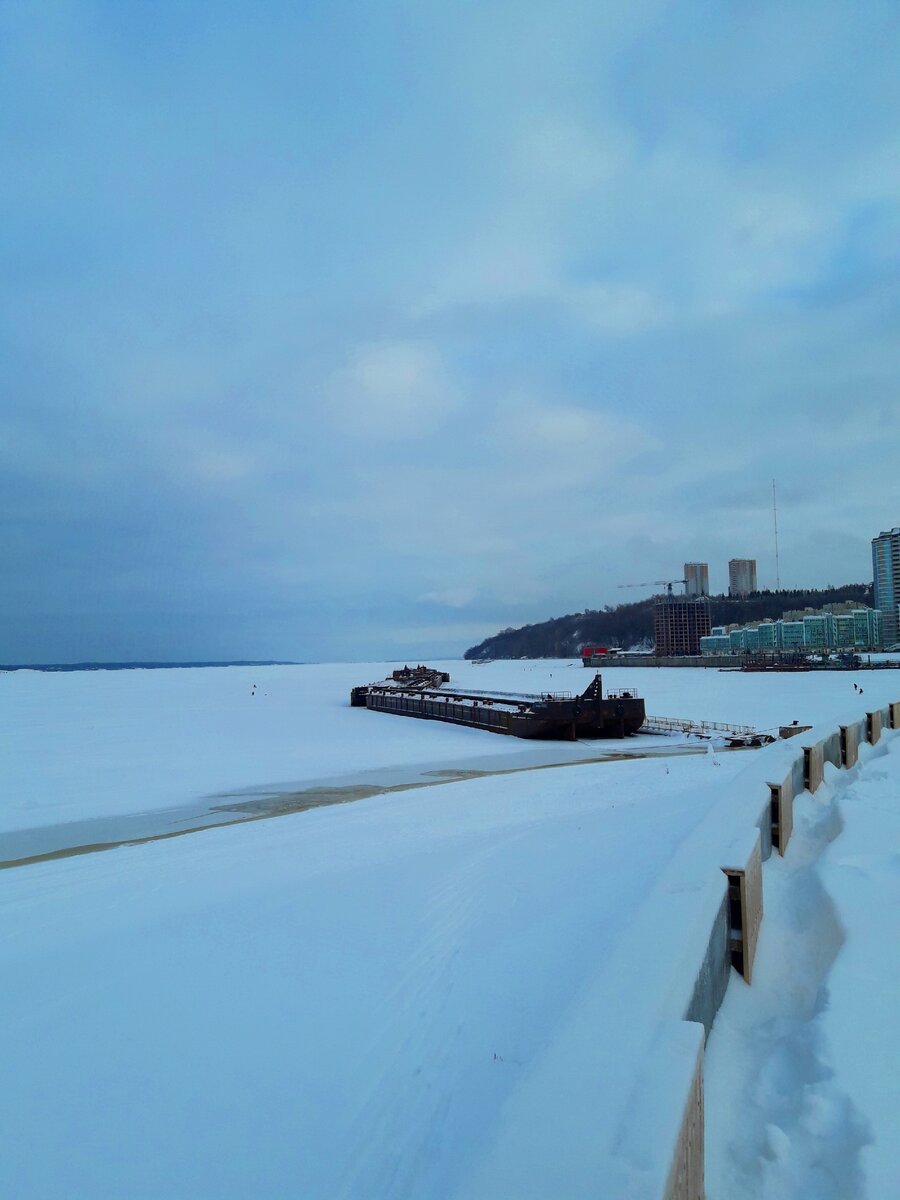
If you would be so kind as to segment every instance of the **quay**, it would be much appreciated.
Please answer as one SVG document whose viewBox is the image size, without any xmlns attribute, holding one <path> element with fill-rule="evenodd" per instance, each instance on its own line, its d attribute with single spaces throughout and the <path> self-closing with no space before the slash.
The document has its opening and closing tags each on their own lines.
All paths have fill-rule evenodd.
<svg viewBox="0 0 900 1200">
<path fill-rule="evenodd" d="M 751 672 L 767 671 L 778 672 L 817 671 L 900 670 L 900 661 L 873 662 L 870 655 L 863 659 L 858 655 L 847 655 L 840 659 L 820 659 L 806 654 L 788 653 L 769 653 L 752 651 L 747 652 L 695 655 L 665 656 L 641 653 L 624 653 L 584 654 L 580 657 L 585 668 L 611 667 L 646 668 L 654 667 L 707 668 Z"/>
</svg>

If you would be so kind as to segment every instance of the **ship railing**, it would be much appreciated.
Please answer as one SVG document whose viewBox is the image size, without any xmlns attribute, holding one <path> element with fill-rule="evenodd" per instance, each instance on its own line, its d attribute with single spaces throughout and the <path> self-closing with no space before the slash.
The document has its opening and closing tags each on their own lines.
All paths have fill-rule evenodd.
<svg viewBox="0 0 900 1200">
<path fill-rule="evenodd" d="M 758 736 L 758 731 L 752 726 L 730 724 L 711 721 L 702 721 L 665 717 L 658 717 L 647 715 L 641 728 L 642 732 L 676 733 L 695 734 L 703 736 L 713 736 L 721 733 L 729 736 L 746 737 Z"/>
<path fill-rule="evenodd" d="M 492 698 L 528 702 L 554 700 L 574 700 L 574 694 L 568 691 L 549 691 L 538 693 L 503 692 L 495 690 L 467 688 L 463 691 L 454 691 L 450 688 L 445 692 L 441 689 L 441 693 L 450 696 L 466 696 Z"/>
<path fill-rule="evenodd" d="M 547 702 L 548 696 L 528 696 L 520 694 L 501 695 L 495 692 L 487 692 L 480 694 L 431 688 L 395 687 L 381 687 L 375 685 L 369 688 L 370 693 L 386 696 L 419 699 L 450 704 L 492 707 L 513 712 L 529 709 L 542 702 Z"/>
</svg>

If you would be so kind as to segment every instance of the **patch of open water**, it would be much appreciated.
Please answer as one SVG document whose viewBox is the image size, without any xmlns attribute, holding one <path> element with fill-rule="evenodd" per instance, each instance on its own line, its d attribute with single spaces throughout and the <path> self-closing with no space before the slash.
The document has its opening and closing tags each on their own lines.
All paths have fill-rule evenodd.
<svg viewBox="0 0 900 1200">
<path fill-rule="evenodd" d="M 479 778 L 593 763 L 704 754 L 708 752 L 707 742 L 667 740 L 638 748 L 619 743 L 599 753 L 595 742 L 567 743 L 544 743 L 532 751 L 472 758 L 464 765 L 398 766 L 303 784 L 272 784 L 206 797 L 175 808 L 94 818 L 8 832 L 0 840 L 0 870 L 178 837 L 208 829 L 283 816 L 326 805 L 347 803 L 375 796 Z"/>
</svg>

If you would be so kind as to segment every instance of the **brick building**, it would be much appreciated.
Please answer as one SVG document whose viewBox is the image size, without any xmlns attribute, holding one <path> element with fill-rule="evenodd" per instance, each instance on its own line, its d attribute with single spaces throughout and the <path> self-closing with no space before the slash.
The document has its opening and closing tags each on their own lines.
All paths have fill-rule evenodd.
<svg viewBox="0 0 900 1200">
<path fill-rule="evenodd" d="M 709 601 L 705 598 L 688 599 L 668 598 L 656 604 L 654 615 L 656 654 L 662 656 L 700 655 L 700 638 L 709 635 L 711 626 Z"/>
</svg>

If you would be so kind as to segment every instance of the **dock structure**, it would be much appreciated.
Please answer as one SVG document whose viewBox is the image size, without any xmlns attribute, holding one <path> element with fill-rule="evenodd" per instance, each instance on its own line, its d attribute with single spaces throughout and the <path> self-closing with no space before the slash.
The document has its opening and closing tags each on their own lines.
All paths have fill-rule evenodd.
<svg viewBox="0 0 900 1200">
<path fill-rule="evenodd" d="M 825 656 L 799 651 L 778 652 L 742 651 L 701 654 L 661 655 L 655 653 L 608 651 L 587 647 L 581 654 L 582 665 L 586 668 L 695 668 L 753 672 L 783 672 L 883 670 L 900 670 L 900 660 L 872 660 L 871 654 L 865 656 L 850 652 Z"/>
<path fill-rule="evenodd" d="M 513 693 L 450 688 L 447 674 L 424 666 L 395 671 L 391 678 L 352 689 L 350 705 L 377 711 L 474 727 L 496 733 L 531 739 L 623 738 L 638 732 L 645 720 L 645 703 L 633 689 L 617 689 L 604 696 L 601 675 L 597 674 L 582 694 L 574 696 L 571 692 Z"/>
<path fill-rule="evenodd" d="M 750 726 L 711 721 L 697 721 L 689 719 L 662 717 L 648 715 L 639 732 L 650 734 L 683 734 L 708 739 L 720 739 L 730 746 L 760 747 L 776 740 L 773 734 L 759 731 Z"/>
</svg>

